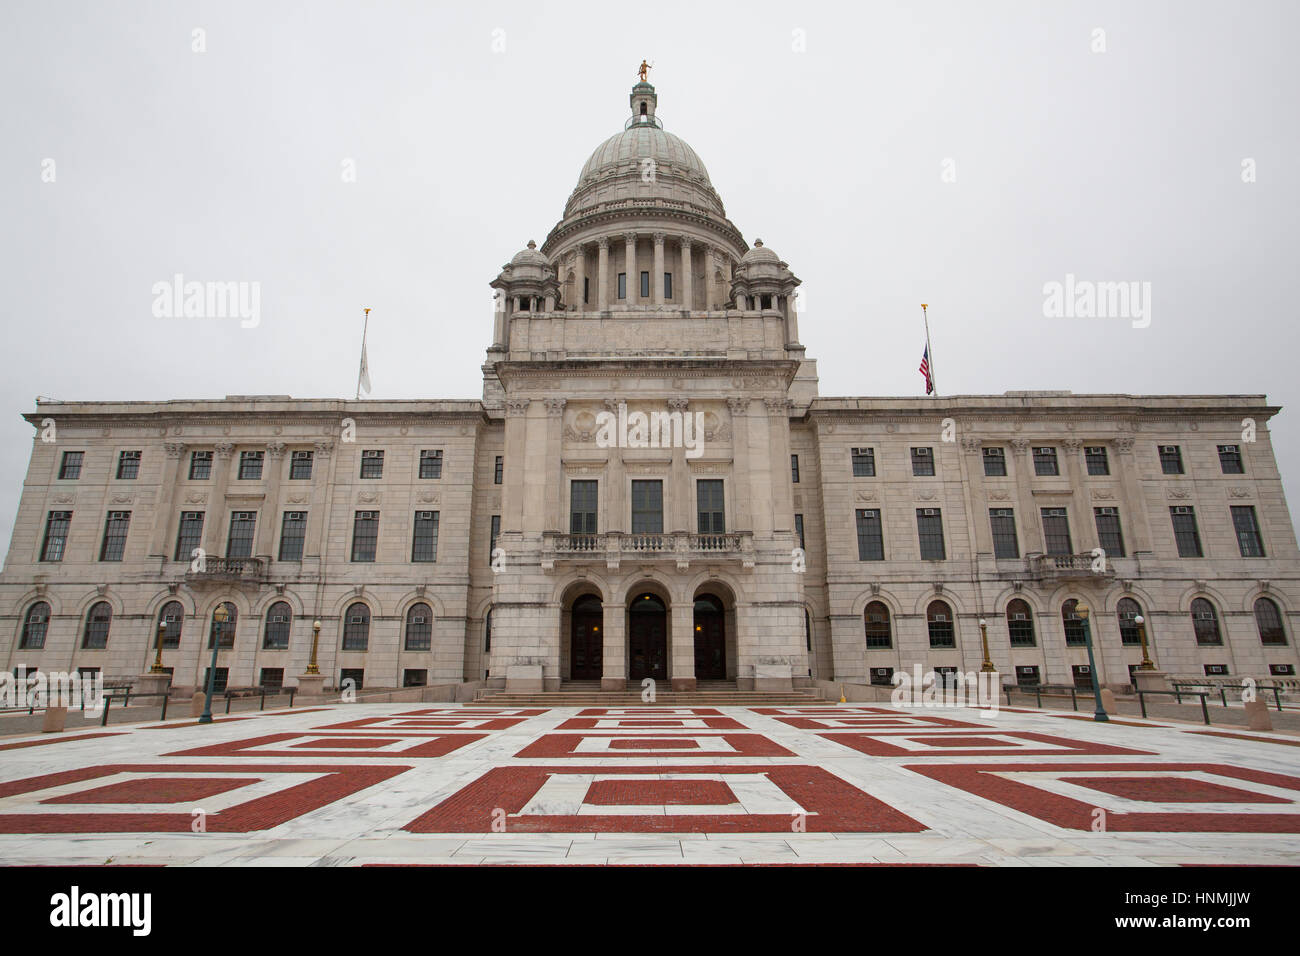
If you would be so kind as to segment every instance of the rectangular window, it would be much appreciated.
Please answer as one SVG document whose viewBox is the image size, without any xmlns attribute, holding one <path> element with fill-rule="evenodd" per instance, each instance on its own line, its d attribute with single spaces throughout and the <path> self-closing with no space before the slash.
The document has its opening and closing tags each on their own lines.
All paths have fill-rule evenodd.
<svg viewBox="0 0 1300 956">
<path fill-rule="evenodd" d="M 238 511 L 232 513 L 227 543 L 226 558 L 247 558 L 252 556 L 257 513 L 252 511 Z"/>
<path fill-rule="evenodd" d="M 189 480 L 208 480 L 211 476 L 213 460 L 213 451 L 192 451 L 189 472 Z"/>
<path fill-rule="evenodd" d="M 859 561 L 874 560 L 884 561 L 883 535 L 880 509 L 857 509 L 856 520 L 859 557 Z"/>
<path fill-rule="evenodd" d="M 633 480 L 631 490 L 631 532 L 635 534 L 650 533 L 662 533 L 663 504 L 661 480 Z"/>
<path fill-rule="evenodd" d="M 203 683 L 200 688 L 205 691 L 210 679 L 212 683 L 213 694 L 224 693 L 228 686 L 228 677 L 229 669 L 226 667 L 219 667 L 213 672 L 211 667 L 206 667 L 204 671 Z"/>
<path fill-rule="evenodd" d="M 804 529 L 804 516 L 801 514 L 794 514 L 795 531 L 798 538 L 800 548 L 806 548 Z"/>
<path fill-rule="evenodd" d="M 262 474 L 264 451 L 243 451 L 240 455 L 240 462 L 238 480 L 261 480 Z"/>
<path fill-rule="evenodd" d="M 872 667 L 870 670 L 870 683 L 875 686 L 893 686 L 893 667 Z"/>
<path fill-rule="evenodd" d="M 1171 506 L 1170 510 L 1177 549 L 1179 557 L 1188 558 L 1198 558 L 1203 557 L 1203 553 L 1194 510 L 1192 506 Z"/>
<path fill-rule="evenodd" d="M 1262 544 L 1254 506 L 1232 506 L 1231 510 L 1234 530 L 1236 534 L 1240 551 L 1241 557 L 1266 557 Z"/>
<path fill-rule="evenodd" d="M 1105 476 L 1110 475 L 1107 449 L 1103 446 L 1085 446 L 1085 460 L 1087 474 L 1091 476 Z"/>
<path fill-rule="evenodd" d="M 284 668 L 262 668 L 260 671 L 260 678 L 259 685 L 264 688 L 278 690 L 282 688 L 284 675 Z"/>
<path fill-rule="evenodd" d="M 129 527 L 131 512 L 127 511 L 114 511 L 108 513 L 99 561 L 121 561 L 123 558 Z"/>
<path fill-rule="evenodd" d="M 416 511 L 415 517 L 412 552 L 412 562 L 436 562 L 438 537 L 439 511 Z"/>
<path fill-rule="evenodd" d="M 142 453 L 138 450 L 120 452 L 116 475 L 117 479 L 130 480 L 136 479 L 138 476 Z"/>
<path fill-rule="evenodd" d="M 935 475 L 934 462 L 931 448 L 914 448 L 911 451 L 912 470 L 914 476 L 931 476 Z"/>
<path fill-rule="evenodd" d="M 299 561 L 303 558 L 307 518 L 307 512 L 301 511 L 287 511 L 283 515 L 278 559 L 284 561 Z"/>
<path fill-rule="evenodd" d="M 875 477 L 874 448 L 851 448 L 852 466 L 853 477 Z"/>
<path fill-rule="evenodd" d="M 310 480 L 312 476 L 314 455 L 312 451 L 301 450 L 293 451 L 291 455 L 290 480 Z"/>
<path fill-rule="evenodd" d="M 1041 508 L 1041 514 L 1046 555 L 1069 555 L 1073 553 L 1072 541 L 1069 529 L 1067 510 L 1063 508 Z"/>
<path fill-rule="evenodd" d="M 917 523 L 921 557 L 924 560 L 944 560 L 946 556 L 943 533 L 941 509 L 931 508 L 916 509 Z"/>
<path fill-rule="evenodd" d="M 364 669 L 358 668 L 343 668 L 340 673 L 340 687 L 345 688 L 350 685 L 352 690 L 359 690 L 363 688 Z"/>
<path fill-rule="evenodd" d="M 490 521 L 490 542 L 489 555 L 491 564 L 493 552 L 495 552 L 497 539 L 500 533 L 500 515 L 492 515 Z"/>
<path fill-rule="evenodd" d="M 800 483 L 799 459 L 797 454 L 791 454 L 791 461 L 792 483 Z"/>
<path fill-rule="evenodd" d="M 1034 447 L 1033 455 L 1036 476 L 1054 476 L 1059 475 L 1059 468 L 1056 447 Z"/>
<path fill-rule="evenodd" d="M 494 464 L 494 476 L 493 480 L 495 484 L 499 485 L 503 483 L 503 456 L 496 456 Z"/>
<path fill-rule="evenodd" d="M 664 289 L 663 296 L 666 301 L 671 299 L 673 294 L 672 289 L 672 273 L 664 272 Z"/>
<path fill-rule="evenodd" d="M 427 686 L 427 669 L 404 669 L 403 674 L 403 687 L 422 687 Z"/>
<path fill-rule="evenodd" d="M 1220 445 L 1217 447 L 1222 474 L 1244 474 L 1244 469 L 1240 446 L 1234 445 Z"/>
<path fill-rule="evenodd" d="M 174 557 L 178 561 L 188 561 L 192 559 L 194 550 L 202 546 L 202 535 L 205 516 L 205 512 L 187 511 L 181 513 Z"/>
<path fill-rule="evenodd" d="M 1017 686 L 1034 686 L 1040 684 L 1040 673 L 1038 665 L 1018 665 L 1016 668 L 1016 674 Z"/>
<path fill-rule="evenodd" d="M 1094 509 L 1095 520 L 1099 545 L 1105 552 L 1107 557 L 1124 557 L 1125 553 L 1121 527 L 1117 508 L 1111 507 L 1099 507 Z"/>
<path fill-rule="evenodd" d="M 570 485 L 570 534 L 595 534 L 597 529 L 598 482 L 594 480 L 573 480 Z"/>
<path fill-rule="evenodd" d="M 995 558 L 1002 559 L 1016 559 L 1020 557 L 1018 545 L 1018 540 L 1014 518 L 1014 510 L 1009 508 L 996 508 L 989 511 Z"/>
<path fill-rule="evenodd" d="M 40 561 L 57 562 L 63 559 L 72 512 L 64 511 L 50 511 L 48 515 L 44 539 L 42 544 Z"/>
<path fill-rule="evenodd" d="M 702 534 L 720 534 L 725 532 L 724 505 L 724 492 L 723 481 L 719 479 L 701 479 L 696 482 L 697 490 L 698 532 Z"/>
<path fill-rule="evenodd" d="M 1001 447 L 985 447 L 983 451 L 984 475 L 990 477 L 1003 477 L 1007 475 L 1005 449 Z"/>
<path fill-rule="evenodd" d="M 440 479 L 442 474 L 442 462 L 443 454 L 441 449 L 426 450 L 420 451 L 419 470 L 418 475 L 420 479 Z"/>
<path fill-rule="evenodd" d="M 647 270 L 640 273 L 640 297 L 644 299 L 650 297 L 650 274 Z"/>
<path fill-rule="evenodd" d="M 362 456 L 360 474 L 360 479 L 377 479 L 382 478 L 384 458 L 384 452 L 380 450 L 362 450 Z"/>
<path fill-rule="evenodd" d="M 1158 450 L 1162 473 L 1169 475 L 1180 475 L 1184 473 L 1180 447 L 1175 445 L 1161 445 Z"/>
<path fill-rule="evenodd" d="M 74 480 L 80 478 L 84 452 L 80 451 L 64 451 L 62 458 L 58 478 L 62 480 Z"/>
<path fill-rule="evenodd" d="M 618 273 L 617 278 L 617 299 L 626 299 L 626 273 Z"/>
<path fill-rule="evenodd" d="M 1229 672 L 1227 664 L 1204 664 L 1204 673 L 1208 676 L 1226 676 Z"/>
<path fill-rule="evenodd" d="M 379 512 L 375 511 L 355 511 L 351 561 L 356 562 L 374 562 L 376 557 L 379 521 Z"/>
</svg>

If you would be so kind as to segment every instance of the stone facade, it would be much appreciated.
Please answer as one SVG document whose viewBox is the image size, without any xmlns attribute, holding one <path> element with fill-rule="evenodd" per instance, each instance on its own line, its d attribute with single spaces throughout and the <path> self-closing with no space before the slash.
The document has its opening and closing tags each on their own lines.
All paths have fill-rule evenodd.
<svg viewBox="0 0 1300 956">
<path fill-rule="evenodd" d="M 559 222 L 539 249 L 532 241 L 491 282 L 498 295 L 481 401 L 314 401 L 272 396 L 141 403 L 41 403 L 27 417 L 37 432 L 0 591 L 0 651 L 9 669 L 97 667 L 108 677 L 147 671 L 161 615 L 180 613 L 162 655 L 178 687 L 203 681 L 213 610 L 224 602 L 234 608 L 233 640 L 217 661 L 234 687 L 302 674 L 320 620 L 319 667 L 333 685 L 349 671 L 368 687 L 472 681 L 549 689 L 576 677 L 619 688 L 650 675 L 684 689 L 707 677 L 774 689 L 818 679 L 862 683 L 914 665 L 978 670 L 983 658 L 979 621 L 986 619 L 991 660 L 1005 673 L 1070 683 L 1087 660 L 1066 602 L 1088 603 L 1102 682 L 1122 685 L 1142 654 L 1124 612 L 1139 608 L 1156 662 L 1167 672 L 1285 677 L 1298 664 L 1293 634 L 1300 615 L 1300 558 L 1266 426 L 1277 410 L 1261 396 L 1074 395 L 1062 392 L 928 398 L 823 398 L 797 332 L 797 278 L 768 246 L 744 243 L 693 149 L 661 128 L 653 86 L 634 86 L 627 125 L 592 154 Z M 1202 557 L 1181 557 L 1173 523 L 1194 517 Z M 637 433 L 637 412 L 672 429 L 672 440 Z M 289 512 L 303 544 L 285 549 Z M 1116 518 L 1124 546 L 1098 529 Z M 995 548 L 992 509 L 1004 530 Z"/>
</svg>

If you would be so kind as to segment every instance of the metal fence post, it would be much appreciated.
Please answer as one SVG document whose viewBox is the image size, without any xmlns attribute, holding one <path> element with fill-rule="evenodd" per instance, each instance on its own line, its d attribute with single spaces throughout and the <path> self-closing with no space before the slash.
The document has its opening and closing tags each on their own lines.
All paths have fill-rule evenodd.
<svg viewBox="0 0 1300 956">
<path fill-rule="evenodd" d="M 169 698 L 169 690 L 163 694 L 162 710 L 161 711 L 160 722 L 165 722 L 168 702 Z"/>
<path fill-rule="evenodd" d="M 1137 692 L 1139 699 L 1141 712 L 1143 719 L 1147 718 L 1147 711 L 1145 701 L 1145 692 L 1139 689 Z"/>
<path fill-rule="evenodd" d="M 101 722 L 101 727 L 107 727 L 109 711 L 112 699 L 112 694 L 106 694 L 104 700 L 104 711 Z"/>
<path fill-rule="evenodd" d="M 1077 712 L 1078 708 L 1077 699 L 1077 690 L 1073 685 L 1070 689 L 1073 710 Z"/>
<path fill-rule="evenodd" d="M 1274 693 L 1276 706 L 1278 711 L 1281 712 L 1283 708 L 1281 704 L 1280 697 L 1279 686 L 1275 683 L 1272 688 Z"/>
<path fill-rule="evenodd" d="M 1210 721 L 1207 704 L 1207 694 L 1203 692 L 1200 695 L 1200 700 L 1202 708 L 1204 722 L 1206 725 L 1210 725 Z"/>
</svg>

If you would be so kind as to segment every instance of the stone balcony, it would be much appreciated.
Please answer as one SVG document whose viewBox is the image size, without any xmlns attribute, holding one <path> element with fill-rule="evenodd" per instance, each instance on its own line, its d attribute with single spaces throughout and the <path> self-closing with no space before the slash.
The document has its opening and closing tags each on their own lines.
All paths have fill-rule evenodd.
<svg viewBox="0 0 1300 956">
<path fill-rule="evenodd" d="M 684 532 L 654 533 L 609 532 L 593 534 L 573 534 L 546 532 L 543 537 L 541 565 L 544 571 L 552 571 L 556 564 L 573 565 L 604 563 L 609 570 L 617 570 L 623 560 L 646 562 L 673 562 L 680 571 L 689 568 L 692 561 L 736 561 L 748 570 L 754 568 L 755 556 L 752 534 L 748 532 L 734 532 L 711 534 Z"/>
<path fill-rule="evenodd" d="M 262 558 L 230 558 L 208 557 L 203 561 L 202 570 L 188 570 L 185 576 L 186 583 L 194 586 L 208 584 L 258 586 L 267 580 L 267 564 Z"/>
<path fill-rule="evenodd" d="M 1033 553 L 1026 555 L 1027 574 L 1030 578 L 1038 580 L 1074 580 L 1099 577 L 1112 580 L 1115 576 L 1115 569 L 1111 559 L 1105 559 L 1103 567 L 1096 567 L 1100 560 L 1089 553 L 1082 553 L 1053 555 Z"/>
</svg>

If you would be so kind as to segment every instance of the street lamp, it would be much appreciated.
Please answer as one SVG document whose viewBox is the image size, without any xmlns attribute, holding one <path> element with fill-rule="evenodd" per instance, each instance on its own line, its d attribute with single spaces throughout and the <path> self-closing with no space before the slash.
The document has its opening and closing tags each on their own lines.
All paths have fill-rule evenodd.
<svg viewBox="0 0 1300 956">
<path fill-rule="evenodd" d="M 155 660 L 150 671 L 151 674 L 164 674 L 165 671 L 162 665 L 162 648 L 167 626 L 165 619 L 159 622 L 156 646 L 156 651 Z"/>
<path fill-rule="evenodd" d="M 212 652 L 207 683 L 204 709 L 198 720 L 200 724 L 212 723 L 211 704 L 214 688 L 217 659 L 224 624 L 228 617 L 228 613 L 223 602 L 215 610 L 213 616 L 215 627 L 212 634 Z"/>
<path fill-rule="evenodd" d="M 979 622 L 981 633 L 983 652 L 983 660 L 981 672 L 986 673 L 991 673 L 995 672 L 995 668 L 991 660 L 987 635 L 987 620 L 980 617 Z"/>
<path fill-rule="evenodd" d="M 1134 621 L 1137 627 L 1142 649 L 1142 661 L 1137 669 L 1142 670 L 1155 670 L 1154 663 L 1150 660 L 1144 624 L 1145 620 L 1142 615 L 1136 615 Z"/>
<path fill-rule="evenodd" d="M 1103 706 L 1098 672 L 1096 667 L 1089 620 L 1090 608 L 1084 604 L 1078 603 L 1075 608 L 1075 612 L 1082 622 L 1089 661 L 1089 667 L 1092 679 L 1095 703 L 1094 721 L 1106 722 L 1110 719 Z"/>
<path fill-rule="evenodd" d="M 313 631 L 313 638 L 310 659 L 306 669 L 306 675 L 319 675 L 319 671 L 317 663 L 317 652 L 319 636 L 322 624 L 318 618 L 313 623 L 312 627 Z"/>
</svg>

